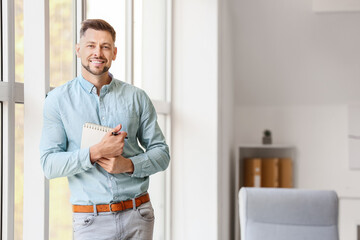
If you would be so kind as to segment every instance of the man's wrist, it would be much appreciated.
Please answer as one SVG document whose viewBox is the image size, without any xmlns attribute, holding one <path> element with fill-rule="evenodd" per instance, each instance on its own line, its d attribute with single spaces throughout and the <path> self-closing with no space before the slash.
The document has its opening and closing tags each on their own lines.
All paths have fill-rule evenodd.
<svg viewBox="0 0 360 240">
<path fill-rule="evenodd" d="M 127 172 L 129 174 L 133 174 L 134 170 L 134 165 L 131 159 L 127 158 L 127 159 L 129 162 L 129 168 Z"/>
<path fill-rule="evenodd" d="M 98 145 L 94 145 L 90 147 L 89 151 L 90 155 L 90 159 L 91 163 L 95 163 L 96 161 L 102 157 L 101 153 L 99 149 Z"/>
</svg>

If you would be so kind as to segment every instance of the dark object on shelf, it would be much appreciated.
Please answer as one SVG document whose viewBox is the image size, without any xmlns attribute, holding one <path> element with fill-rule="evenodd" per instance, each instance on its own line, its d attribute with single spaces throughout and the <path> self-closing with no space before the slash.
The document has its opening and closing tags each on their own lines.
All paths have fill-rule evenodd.
<svg viewBox="0 0 360 240">
<path fill-rule="evenodd" d="M 271 131 L 269 130 L 265 130 L 264 133 L 263 140 L 262 138 L 263 144 L 272 144 L 272 138 Z"/>
</svg>

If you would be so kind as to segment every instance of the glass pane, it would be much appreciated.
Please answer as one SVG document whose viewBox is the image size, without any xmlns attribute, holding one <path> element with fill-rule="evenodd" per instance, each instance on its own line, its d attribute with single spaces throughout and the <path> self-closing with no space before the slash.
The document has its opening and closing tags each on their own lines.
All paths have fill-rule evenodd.
<svg viewBox="0 0 360 240">
<path fill-rule="evenodd" d="M 72 0 L 50 0 L 49 3 L 50 25 L 50 86 L 55 87 L 59 86 L 74 78 L 75 54 L 74 42 L 75 36 L 73 29 L 74 29 L 73 2 Z"/>
<path fill-rule="evenodd" d="M 70 193 L 67 178 L 58 178 L 50 180 L 50 185 L 49 208 L 49 239 L 53 240 L 57 240 L 72 239 L 72 206 L 70 203 Z"/>
<path fill-rule="evenodd" d="M 24 167 L 24 108 L 23 104 L 16 104 L 15 107 L 15 177 L 14 216 L 14 239 L 19 240 L 23 239 L 23 187 L 24 179 L 23 181 Z M 15 22 L 15 82 L 24 82 L 24 46 L 23 41 L 24 37 L 23 18 L 23 0 L 14 0 Z"/>
<path fill-rule="evenodd" d="M 74 37 L 73 24 L 74 20 L 73 11 L 73 0 L 50 0 L 49 3 L 50 29 L 50 86 L 55 87 L 65 83 L 74 78 L 74 66 L 75 60 L 74 53 Z M 54 240 L 72 239 L 72 207 L 70 203 L 70 190 L 69 190 L 66 177 L 57 179 L 50 180 L 49 195 L 49 239 Z"/>
<path fill-rule="evenodd" d="M 1 65 L 0 70 L 0 81 L 4 81 L 3 78 L 2 62 L 3 60 L 2 48 L 0 47 L 0 61 Z M 2 20 L 1 21 L 0 19 L 0 31 L 1 37 L 2 35 Z M 0 46 L 2 46 L 3 45 L 2 42 L 2 38 L 0 38 Z M 2 12 L 0 15 L 0 16 L 2 16 Z M 1 17 L 0 18 L 1 19 L 3 18 Z M 0 223 L 1 225 L 1 220 Z M 1 101 L 0 103 L 1 105 Z"/>
<path fill-rule="evenodd" d="M 18 82 L 24 82 L 24 35 L 23 8 L 23 0 L 15 0 L 14 5 L 15 3 L 15 81 Z"/>
<path fill-rule="evenodd" d="M 109 71 L 113 74 L 114 78 L 125 81 L 125 0 L 101 0 L 103 1 L 95 0 L 87 0 L 86 2 L 87 10 L 86 15 L 88 19 L 102 19 L 108 22 L 115 29 L 116 33 L 116 39 L 117 55 L 116 60 L 112 62 L 112 65 Z"/>
<path fill-rule="evenodd" d="M 164 240 L 165 238 L 165 222 L 166 200 L 166 176 L 164 170 L 163 172 L 159 172 L 155 174 L 150 177 L 150 181 L 149 192 L 151 199 L 152 204 L 155 212 L 155 216 L 156 220 L 155 222 L 153 239 Z M 158 121 L 159 125 L 165 136 L 166 134 L 165 130 L 166 116 L 164 115 L 158 115 Z"/>
<path fill-rule="evenodd" d="M 0 156 L 1 162 L 3 159 L 3 153 L 2 151 L 3 147 L 2 142 L 3 144 L 3 137 L 2 130 L 3 126 L 2 117 L 2 112 L 3 106 L 2 108 L 3 103 L 1 102 L 0 102 Z M 0 183 L 2 187 L 3 172 L 3 168 L 1 168 L 0 173 Z M 0 207 L 0 224 L 2 224 L 2 217 L 3 217 L 2 213 L 2 209 Z M 3 192 L 1 190 L 0 193 L 0 198 L 2 199 Z"/>
<path fill-rule="evenodd" d="M 23 202 L 24 170 L 24 104 L 16 104 L 15 107 L 15 197 L 14 220 L 14 239 L 19 240 L 23 239 Z"/>
<path fill-rule="evenodd" d="M 134 2 L 134 85 L 139 87 L 145 90 L 151 99 L 160 100 L 166 100 L 166 0 L 161 0 L 149 1 L 139 0 Z"/>
</svg>

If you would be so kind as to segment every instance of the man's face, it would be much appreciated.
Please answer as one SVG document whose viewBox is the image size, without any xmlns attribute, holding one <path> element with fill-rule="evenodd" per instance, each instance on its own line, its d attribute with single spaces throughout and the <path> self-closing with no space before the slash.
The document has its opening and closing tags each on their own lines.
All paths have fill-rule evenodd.
<svg viewBox="0 0 360 240">
<path fill-rule="evenodd" d="M 117 49 L 114 44 L 113 40 L 110 33 L 106 31 L 99 31 L 92 29 L 88 29 L 85 33 L 80 39 L 80 43 L 76 45 L 76 53 L 78 58 L 81 58 L 81 62 L 82 66 L 89 74 L 94 75 L 101 75 L 107 72 L 111 66 L 112 61 L 116 59 Z"/>
</svg>

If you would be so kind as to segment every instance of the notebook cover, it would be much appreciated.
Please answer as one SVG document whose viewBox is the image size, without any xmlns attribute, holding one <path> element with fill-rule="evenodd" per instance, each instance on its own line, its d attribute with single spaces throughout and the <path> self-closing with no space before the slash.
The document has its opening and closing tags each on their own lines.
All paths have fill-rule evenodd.
<svg viewBox="0 0 360 240">
<path fill-rule="evenodd" d="M 87 148 L 96 144 L 100 142 L 107 132 L 112 131 L 112 128 L 107 127 L 91 123 L 84 123 L 82 131 L 81 148 Z"/>
</svg>

